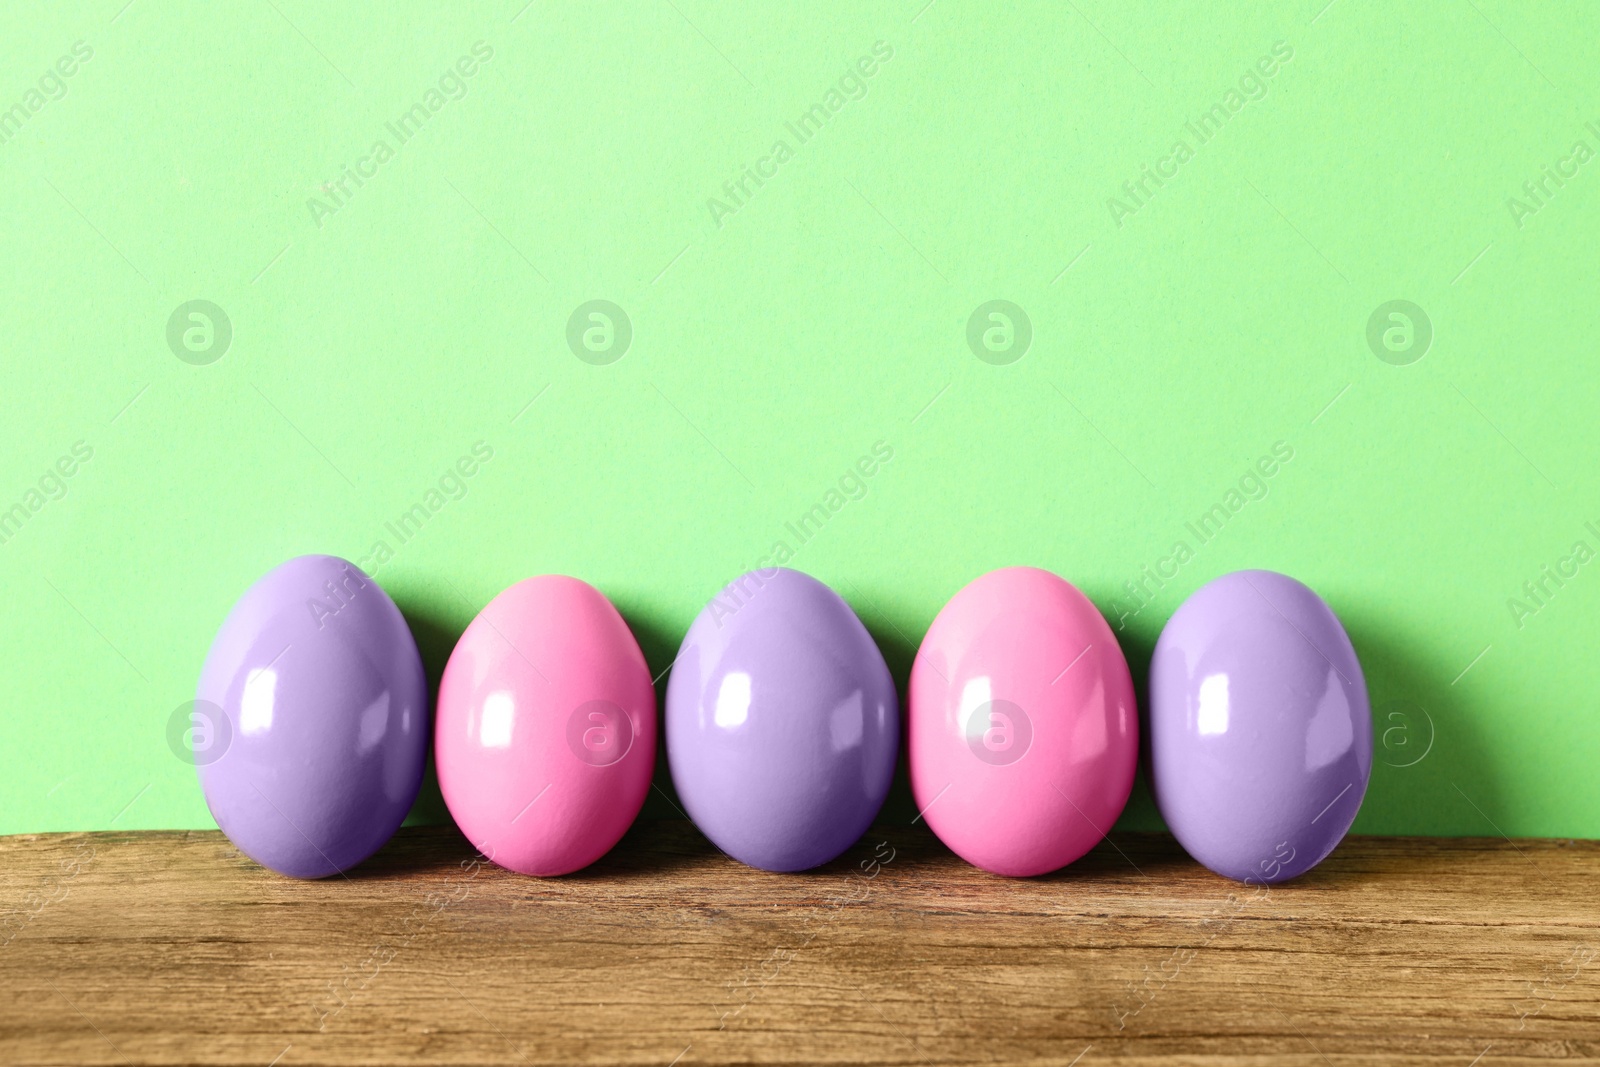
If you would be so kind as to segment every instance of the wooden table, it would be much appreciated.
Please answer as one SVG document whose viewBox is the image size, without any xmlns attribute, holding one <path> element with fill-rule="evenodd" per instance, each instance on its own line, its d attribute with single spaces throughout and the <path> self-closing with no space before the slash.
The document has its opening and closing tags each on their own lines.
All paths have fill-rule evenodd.
<svg viewBox="0 0 1600 1067">
<path fill-rule="evenodd" d="M 0 1064 L 583 1063 L 820 1063 L 1305 1064 L 1600 1062 L 1600 842 L 1352 838 L 1311 875 L 1284 886 L 1257 890 L 1221 880 L 1193 863 L 1164 835 L 1117 835 L 1067 871 L 1043 879 L 1004 880 L 963 865 L 922 828 L 878 828 L 837 863 L 801 876 L 775 876 L 737 866 L 682 822 L 644 822 L 595 869 L 555 881 L 521 877 L 480 862 L 453 829 L 409 829 L 351 877 L 300 883 L 258 869 L 216 832 L 40 835 L 0 838 Z"/>
</svg>

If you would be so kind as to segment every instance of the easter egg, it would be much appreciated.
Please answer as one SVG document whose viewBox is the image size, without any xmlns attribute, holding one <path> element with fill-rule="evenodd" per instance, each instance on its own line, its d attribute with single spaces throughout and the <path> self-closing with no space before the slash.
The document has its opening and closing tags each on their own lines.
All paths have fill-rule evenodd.
<svg viewBox="0 0 1600 1067">
<path fill-rule="evenodd" d="M 655 694 L 647 664 L 626 622 L 604 595 L 580 579 L 542 575 L 519 582 L 500 593 L 471 622 L 454 648 L 442 677 L 436 715 L 435 763 L 443 799 L 459 828 L 484 855 L 497 864 L 527 875 L 556 876 L 584 868 L 608 852 L 631 826 L 650 788 L 656 745 Z"/>
<path fill-rule="evenodd" d="M 294 877 L 316 878 L 344 872 L 377 851 L 400 826 L 417 795 L 423 777 L 429 734 L 426 679 L 414 640 L 398 608 L 376 583 L 352 563 L 329 555 L 308 555 L 289 560 L 257 581 L 233 607 L 211 645 L 202 670 L 193 709 L 196 766 L 207 805 L 220 828 L 241 851 L 264 866 Z"/>
<path fill-rule="evenodd" d="M 855 613 L 831 588 L 805 574 L 782 567 L 743 574 L 711 601 L 690 626 L 672 670 L 666 696 L 666 740 L 672 778 L 684 808 L 702 832 L 723 851 L 747 865 L 773 871 L 800 871 L 833 860 L 861 837 L 881 808 L 893 776 L 899 745 L 898 699 L 882 655 Z"/>
<path fill-rule="evenodd" d="M 1124 655 L 1105 620 L 1082 592 L 1054 573 L 1031 567 L 1012 567 L 986 573 L 958 591 L 935 618 L 917 654 L 910 679 L 908 728 L 911 787 L 918 809 L 934 833 L 959 856 L 979 867 L 1004 876 L 1032 876 L 1055 870 L 1081 857 L 1109 831 L 1128 800 L 1138 760 L 1138 725 L 1134 691 Z"/>
<path fill-rule="evenodd" d="M 1362 802 L 1372 767 L 1372 727 L 1364 675 L 1349 638 L 1332 610 L 1309 588 L 1289 576 L 1252 569 L 1220 576 L 1192 594 L 1171 617 L 1157 642 L 1150 669 L 1150 745 L 1152 793 L 1169 828 L 1190 855 L 1215 872 L 1240 881 L 1270 884 L 1300 875 L 1324 859 L 1348 831 Z"/>
</svg>

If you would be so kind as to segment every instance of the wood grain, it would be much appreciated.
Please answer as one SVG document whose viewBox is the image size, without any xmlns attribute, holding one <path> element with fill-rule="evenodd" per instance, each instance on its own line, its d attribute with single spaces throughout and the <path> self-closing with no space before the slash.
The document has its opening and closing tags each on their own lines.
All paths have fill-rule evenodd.
<svg viewBox="0 0 1600 1067">
<path fill-rule="evenodd" d="M 453 830 L 409 829 L 349 878 L 299 883 L 262 871 L 215 832 L 47 835 L 0 838 L 0 1062 L 36 1064 L 672 1064 L 749 1063 L 1360 1064 L 1600 1063 L 1600 842 L 1352 838 L 1311 875 L 1271 890 L 1235 885 L 1198 868 L 1164 835 L 1116 835 L 1068 870 L 1043 879 L 1004 880 L 965 866 L 921 828 L 876 829 L 839 862 L 806 875 L 778 876 L 737 866 L 682 822 L 644 822 L 598 867 L 560 880 L 526 879 L 481 862 Z"/>
</svg>

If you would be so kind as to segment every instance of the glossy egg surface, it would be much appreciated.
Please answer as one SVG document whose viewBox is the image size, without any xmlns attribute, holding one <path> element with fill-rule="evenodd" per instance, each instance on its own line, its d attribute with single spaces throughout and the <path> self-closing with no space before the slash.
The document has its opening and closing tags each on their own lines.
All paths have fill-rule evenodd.
<svg viewBox="0 0 1600 1067">
<path fill-rule="evenodd" d="M 688 815 L 718 847 L 747 865 L 774 871 L 800 871 L 831 861 L 858 840 L 877 815 L 891 783 L 898 754 L 900 732 L 896 691 L 878 648 L 850 607 L 830 587 L 799 571 L 777 568 L 747 573 L 728 585 L 696 618 L 684 640 L 668 683 L 666 715 L 667 747 L 673 782 Z"/>
<path fill-rule="evenodd" d="M 308 555 L 289 560 L 257 581 L 236 603 L 209 649 L 193 706 L 193 753 L 205 799 L 220 828 L 240 850 L 263 865 L 293 877 L 318 878 L 346 871 L 380 848 L 400 826 L 416 798 L 424 773 L 429 735 L 426 679 L 416 646 L 400 610 L 376 583 L 350 562 L 330 555 Z"/>
<path fill-rule="evenodd" d="M 1168 827 L 1193 857 L 1218 874 L 1246 882 L 1273 883 L 1300 875 L 1327 857 L 1349 829 L 1364 797 L 1372 766 L 1372 729 L 1366 684 L 1356 653 L 1339 620 L 1318 595 L 1297 580 L 1275 572 L 1256 570 L 1224 574 L 1193 593 L 1168 620 L 1155 649 L 1150 674 L 1151 789 Z"/>
<path fill-rule="evenodd" d="M 1110 829 L 1128 800 L 1138 760 L 1138 721 L 1131 677 L 1118 642 L 1098 610 L 1077 588 L 1053 573 L 1032 567 L 1011 567 L 984 574 L 956 593 L 935 618 L 919 650 L 910 681 L 909 750 L 911 783 L 917 807 L 931 828 L 953 851 L 975 865 L 1002 875 L 1029 876 L 1050 872 L 1082 856 Z"/>
<path fill-rule="evenodd" d="M 483 854 L 501 866 L 526 874 L 554 876 L 584 868 L 608 852 L 632 824 L 649 792 L 656 750 L 655 698 L 649 670 L 630 628 L 608 599 L 588 583 L 567 576 L 540 576 L 517 583 L 499 594 L 468 626 L 452 653 L 441 682 L 437 717 L 435 759 L 444 801 L 461 830 Z"/>
</svg>

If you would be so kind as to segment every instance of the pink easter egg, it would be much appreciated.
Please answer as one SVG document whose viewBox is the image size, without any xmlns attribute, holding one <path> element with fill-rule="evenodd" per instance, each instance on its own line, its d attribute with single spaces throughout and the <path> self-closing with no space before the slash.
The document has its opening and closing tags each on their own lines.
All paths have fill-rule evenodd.
<svg viewBox="0 0 1600 1067">
<path fill-rule="evenodd" d="M 1012 567 L 986 573 L 959 591 L 937 615 L 918 652 L 909 682 L 909 776 L 918 809 L 939 838 L 966 861 L 1000 875 L 1029 876 L 1053 871 L 1081 857 L 1111 828 L 1129 798 L 1138 758 L 1138 723 L 1132 680 L 1122 651 L 1103 616 L 1077 588 L 1051 572 L 1031 567 Z"/>
<path fill-rule="evenodd" d="M 566 576 L 540 576 L 523 581 L 503 591 L 471 622 L 453 651 L 442 678 L 436 714 L 435 759 L 443 799 L 461 830 L 484 855 L 499 865 L 528 875 L 564 875 L 590 865 L 611 849 L 632 824 L 650 788 L 656 753 L 655 696 L 648 667 L 626 622 L 603 594 L 585 582 Z"/>
</svg>

